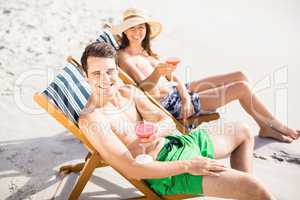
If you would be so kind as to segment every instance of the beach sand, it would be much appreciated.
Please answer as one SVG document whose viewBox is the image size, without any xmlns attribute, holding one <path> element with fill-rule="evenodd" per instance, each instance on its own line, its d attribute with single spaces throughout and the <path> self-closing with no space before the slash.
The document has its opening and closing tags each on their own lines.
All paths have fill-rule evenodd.
<svg viewBox="0 0 300 200">
<path fill-rule="evenodd" d="M 177 68 L 177 74 L 187 82 L 211 75 L 239 70 L 244 71 L 248 76 L 255 92 L 275 115 L 292 127 L 300 128 L 298 113 L 300 97 L 298 86 L 300 44 L 299 36 L 300 32 L 300 2 L 296 0 L 286 1 L 272 0 L 238 1 L 231 0 L 225 1 L 189 1 L 188 5 L 179 1 L 113 1 L 93 0 L 89 1 L 61 0 L 1 0 L 0 5 L 0 165 L 0 199 L 14 200 L 21 199 L 51 199 L 55 194 L 56 199 L 66 199 L 75 180 L 76 173 L 61 179 L 56 172 L 61 164 L 74 163 L 83 160 L 87 152 L 80 143 L 60 125 L 34 103 L 32 97 L 35 92 L 42 91 L 63 66 L 68 55 L 79 58 L 85 46 L 96 38 L 104 22 L 116 23 L 120 20 L 122 11 L 127 8 L 133 6 L 145 8 L 164 25 L 163 31 L 153 44 L 155 51 L 164 56 L 181 56 L 184 67 Z M 255 153 L 253 157 L 254 176 L 261 180 L 280 200 L 300 200 L 300 140 L 287 144 L 268 139 L 256 138 Z M 138 191 L 109 167 L 102 169 L 97 169 L 79 199 L 118 199 L 139 195 Z M 254 122 L 240 107 L 237 101 L 219 110 L 221 117 L 219 121 L 210 123 L 222 123 L 232 121 L 246 122 L 257 136 L 258 128 Z"/>
</svg>

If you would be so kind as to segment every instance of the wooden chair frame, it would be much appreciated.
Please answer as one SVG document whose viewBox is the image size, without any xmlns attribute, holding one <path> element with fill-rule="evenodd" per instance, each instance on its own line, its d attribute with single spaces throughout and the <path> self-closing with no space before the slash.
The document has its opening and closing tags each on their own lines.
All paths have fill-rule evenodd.
<svg viewBox="0 0 300 200">
<path fill-rule="evenodd" d="M 74 135 L 74 137 L 81 141 L 81 142 L 86 148 L 89 152 L 84 162 L 72 165 L 67 165 L 60 167 L 59 172 L 63 174 L 67 174 L 71 172 L 81 172 L 67 200 L 77 200 L 82 192 L 84 188 L 91 176 L 94 170 L 99 167 L 104 167 L 109 165 L 103 160 L 101 156 L 87 139 L 78 126 L 66 117 L 53 103 L 49 101 L 47 97 L 41 93 L 36 93 L 33 98 L 37 103 L 62 125 Z M 127 177 L 115 169 L 119 173 L 125 178 L 140 191 L 144 194 L 144 196 L 133 198 L 131 199 L 145 199 L 154 200 L 163 199 L 170 200 L 190 198 L 195 197 L 194 195 L 185 194 L 173 195 L 159 195 L 149 188 L 147 184 L 142 180 L 134 180 Z M 219 118 L 219 114 L 215 113 L 188 120 L 184 123 L 178 121 L 155 100 L 152 96 L 145 92 L 145 95 L 158 107 L 171 117 L 172 117 L 176 124 L 178 130 L 183 133 L 187 132 L 185 126 L 188 123 L 194 123 L 196 119 L 200 123 L 207 121 L 214 120 Z M 125 84 L 129 84 L 136 85 L 134 81 L 124 72 L 119 68 L 119 77 Z M 80 66 L 78 62 L 74 59 L 68 56 L 67 61 L 76 66 Z"/>
<path fill-rule="evenodd" d="M 80 175 L 77 180 L 70 195 L 69 194 L 68 200 L 77 200 L 91 176 L 94 170 L 99 167 L 104 167 L 109 165 L 102 159 L 100 154 L 94 148 L 81 131 L 77 125 L 76 125 L 70 120 L 54 105 L 50 102 L 46 96 L 40 93 L 36 93 L 34 96 L 34 100 L 54 118 L 62 125 L 74 135 L 74 137 L 81 141 L 81 142 L 86 148 L 89 152 L 85 162 L 73 165 L 62 166 L 60 169 L 60 173 L 80 172 Z M 152 190 L 148 186 L 144 181 L 140 180 L 136 180 L 130 179 L 118 171 L 118 172 L 140 191 L 145 195 L 143 196 L 132 199 L 147 199 L 151 200 L 166 199 L 179 199 L 195 197 L 192 195 L 183 194 L 177 195 L 167 195 L 161 196 L 157 194 Z"/>
</svg>

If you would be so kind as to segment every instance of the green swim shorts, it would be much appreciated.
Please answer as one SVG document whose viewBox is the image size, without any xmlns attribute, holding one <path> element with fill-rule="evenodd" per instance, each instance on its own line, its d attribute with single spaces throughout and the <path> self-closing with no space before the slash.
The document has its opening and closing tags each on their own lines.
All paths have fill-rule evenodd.
<svg viewBox="0 0 300 200">
<path fill-rule="evenodd" d="M 166 137 L 166 141 L 164 146 L 159 153 L 157 157 L 157 161 L 165 161 L 186 160 L 190 160 L 199 155 L 210 158 L 214 159 L 214 147 L 212 142 L 208 134 L 207 130 L 203 129 L 199 129 L 194 131 L 187 135 L 182 135 L 170 136 Z M 185 194 L 202 195 L 202 176 L 197 176 L 186 173 L 184 174 L 180 174 L 175 176 L 158 179 L 149 179 L 145 180 L 151 188 L 159 194 L 163 195 L 180 194 Z"/>
</svg>

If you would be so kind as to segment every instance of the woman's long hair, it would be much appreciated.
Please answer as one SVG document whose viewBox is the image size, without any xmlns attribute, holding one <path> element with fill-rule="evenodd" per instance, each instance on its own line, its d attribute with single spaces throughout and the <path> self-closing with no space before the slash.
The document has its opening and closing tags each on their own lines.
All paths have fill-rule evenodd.
<svg viewBox="0 0 300 200">
<path fill-rule="evenodd" d="M 148 55 L 158 59 L 158 55 L 156 54 L 151 50 L 150 39 L 151 30 L 149 24 L 147 23 L 145 23 L 146 29 L 146 33 L 145 37 L 142 42 L 142 46 L 144 49 L 148 54 Z M 129 46 L 129 41 L 127 37 L 123 31 L 122 35 L 120 47 L 120 49 L 124 49 Z"/>
</svg>

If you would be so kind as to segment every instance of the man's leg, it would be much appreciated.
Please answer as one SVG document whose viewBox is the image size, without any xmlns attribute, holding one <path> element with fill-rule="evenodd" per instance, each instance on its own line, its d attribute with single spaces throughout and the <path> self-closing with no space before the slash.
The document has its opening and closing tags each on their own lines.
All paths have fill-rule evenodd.
<svg viewBox="0 0 300 200">
<path fill-rule="evenodd" d="M 260 127 L 260 136 L 265 137 L 271 137 L 286 142 L 290 142 L 300 134 L 296 130 L 289 128 L 277 119 L 270 113 L 266 107 L 255 94 L 253 94 L 247 82 L 243 81 L 240 81 L 217 88 L 212 89 L 204 91 L 199 93 L 200 97 L 201 107 L 204 110 L 214 110 L 220 107 L 225 105 L 234 100 L 239 100 L 241 105 L 247 113 L 253 117 Z"/>
<path fill-rule="evenodd" d="M 215 159 L 221 159 L 230 156 L 231 167 L 234 169 L 246 172 L 252 172 L 252 162 L 254 143 L 254 139 L 253 135 L 250 130 L 247 126 L 240 123 L 227 123 L 221 126 L 212 126 L 208 128 L 209 135 L 214 145 L 215 155 Z"/>
<path fill-rule="evenodd" d="M 224 158 L 230 155 L 231 167 L 233 168 L 219 173 L 220 177 L 207 176 L 203 176 L 203 183 L 202 181 L 203 192 L 205 196 L 209 196 L 231 198 L 242 200 L 246 199 L 257 200 L 268 200 L 274 199 L 269 191 L 258 181 L 248 173 L 244 172 L 251 172 L 254 141 L 253 136 L 249 128 L 241 123 L 227 123 L 222 126 L 212 126 L 207 129 L 214 145 L 215 153 L 215 158 L 218 159 Z"/>
<path fill-rule="evenodd" d="M 250 174 L 231 169 L 221 172 L 219 177 L 207 176 L 203 176 L 202 187 L 204 196 L 209 196 L 225 198 L 232 198 L 240 200 L 275 200 L 275 197 L 268 191 L 264 185 L 252 176 Z"/>
<path fill-rule="evenodd" d="M 245 76 L 243 72 L 237 71 L 238 72 L 226 73 L 228 74 L 223 74 L 212 76 L 202 79 L 191 82 L 189 89 L 190 91 L 198 93 L 206 90 L 211 89 L 222 86 L 228 84 L 238 81 L 244 81 L 248 82 L 248 80 L 246 76 Z"/>
</svg>

